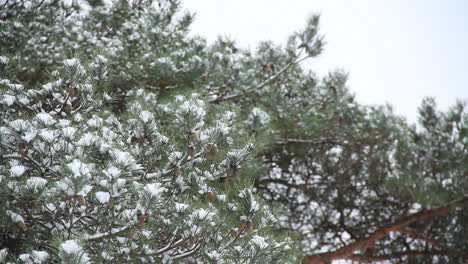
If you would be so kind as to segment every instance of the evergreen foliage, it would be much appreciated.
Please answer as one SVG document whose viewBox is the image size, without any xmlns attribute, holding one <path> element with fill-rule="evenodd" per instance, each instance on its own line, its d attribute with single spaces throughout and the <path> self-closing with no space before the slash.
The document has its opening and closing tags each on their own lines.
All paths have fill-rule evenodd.
<svg viewBox="0 0 468 264">
<path fill-rule="evenodd" d="M 0 2 L 0 262 L 53 263 L 296 263 L 304 256 L 303 263 L 326 263 L 335 259 L 385 260 L 400 259 L 416 262 L 455 262 L 467 257 L 468 246 L 463 235 L 468 229 L 468 210 L 459 210 L 466 200 L 468 187 L 468 115 L 465 102 L 460 101 L 445 113 L 438 111 L 434 99 L 426 99 L 421 105 L 419 125 L 413 126 L 394 114 L 389 106 L 365 106 L 358 103 L 346 86 L 347 73 L 335 70 L 322 78 L 304 70 L 299 63 L 321 53 L 324 43 L 319 31 L 319 16 L 310 17 L 303 30 L 293 33 L 283 48 L 264 41 L 253 51 L 239 48 L 232 39 L 220 38 L 210 46 L 203 38 L 189 34 L 189 27 L 195 16 L 181 12 L 181 4 L 174 0 L 144 1 L 109 1 L 11 0 Z M 367 241 L 370 233 L 416 214 L 417 218 L 377 241 Z M 333 251 L 361 241 L 368 243 L 339 256 Z M 329 251 L 329 255 L 312 255 Z"/>
</svg>

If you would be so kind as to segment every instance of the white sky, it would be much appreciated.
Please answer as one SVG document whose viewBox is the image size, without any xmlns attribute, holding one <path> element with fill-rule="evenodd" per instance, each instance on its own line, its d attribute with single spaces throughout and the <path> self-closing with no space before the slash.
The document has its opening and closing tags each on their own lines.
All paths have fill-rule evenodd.
<svg viewBox="0 0 468 264">
<path fill-rule="evenodd" d="M 413 123 L 416 119 L 416 111 L 423 97 L 430 96 L 435 97 L 439 105 L 444 109 L 455 102 L 456 98 L 468 99 L 468 1 L 458 0 L 330 0 L 183 0 L 184 9 L 197 13 L 195 22 L 192 26 L 192 32 L 203 36 L 212 42 L 219 35 L 229 36 L 242 46 L 254 49 L 259 41 L 271 40 L 279 44 L 283 43 L 291 33 L 302 28 L 307 18 L 313 14 L 321 13 L 321 32 L 325 37 L 326 42 L 325 51 L 319 58 L 309 60 L 305 65 L 322 75 L 333 69 L 342 68 L 350 73 L 349 87 L 355 93 L 359 101 L 366 104 L 382 104 L 387 102 L 394 106 L 396 112 L 407 117 Z"/>
</svg>

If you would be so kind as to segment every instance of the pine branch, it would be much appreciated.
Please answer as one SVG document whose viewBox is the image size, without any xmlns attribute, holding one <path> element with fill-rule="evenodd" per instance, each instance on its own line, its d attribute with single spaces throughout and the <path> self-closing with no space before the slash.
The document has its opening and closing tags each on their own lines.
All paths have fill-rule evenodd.
<svg viewBox="0 0 468 264">
<path fill-rule="evenodd" d="M 293 60 L 288 63 L 281 69 L 275 74 L 271 76 L 266 80 L 254 87 L 243 92 L 235 93 L 230 95 L 224 96 L 220 96 L 209 101 L 211 103 L 218 103 L 224 101 L 226 101 L 238 98 L 246 94 L 248 94 L 260 89 L 264 87 L 277 78 L 284 72 L 292 66 L 299 63 L 309 57 L 305 57 L 297 60 Z"/>
<path fill-rule="evenodd" d="M 325 264 L 337 259 L 351 259 L 355 251 L 364 250 L 370 247 L 378 240 L 386 236 L 389 232 L 401 230 L 410 224 L 419 220 L 430 218 L 446 214 L 458 207 L 463 205 L 468 202 L 468 196 L 463 199 L 452 203 L 444 207 L 430 210 L 423 210 L 386 225 L 378 229 L 366 237 L 336 250 L 331 252 L 321 253 L 313 255 L 305 256 L 302 261 L 302 264 Z"/>
</svg>

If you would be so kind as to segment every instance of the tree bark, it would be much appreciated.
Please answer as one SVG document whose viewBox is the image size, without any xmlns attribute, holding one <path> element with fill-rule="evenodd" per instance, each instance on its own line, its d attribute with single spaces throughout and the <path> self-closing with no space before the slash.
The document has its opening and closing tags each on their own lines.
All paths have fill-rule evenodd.
<svg viewBox="0 0 468 264">
<path fill-rule="evenodd" d="M 325 264 L 330 263 L 334 260 L 344 259 L 353 260 L 357 256 L 352 254 L 359 250 L 364 250 L 370 247 L 378 240 L 386 236 L 389 232 L 401 230 L 402 229 L 410 224 L 419 220 L 447 214 L 454 209 L 468 202 L 468 196 L 463 199 L 452 203 L 444 207 L 430 210 L 423 210 L 421 211 L 402 218 L 384 226 L 367 236 L 348 245 L 331 252 L 321 253 L 313 255 L 305 256 L 302 261 L 302 264 Z"/>
</svg>

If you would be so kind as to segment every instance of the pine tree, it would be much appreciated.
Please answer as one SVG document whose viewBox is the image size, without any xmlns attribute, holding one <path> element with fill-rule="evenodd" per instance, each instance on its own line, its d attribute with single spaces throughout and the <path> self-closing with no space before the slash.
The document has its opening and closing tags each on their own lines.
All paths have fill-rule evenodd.
<svg viewBox="0 0 468 264">
<path fill-rule="evenodd" d="M 179 4 L 174 1 L 148 2 L 114 2 L 109 5 L 98 2 L 80 6 L 59 1 L 7 1 L 1 10 L 1 50 L 0 145 L 2 158 L 0 164 L 1 198 L 0 202 L 1 262 L 46 263 L 52 262 L 71 263 L 195 263 L 290 263 L 296 258 L 293 241 L 277 230 L 278 222 L 273 210 L 261 200 L 252 187 L 252 179 L 243 175 L 243 170 L 251 170 L 253 154 L 252 139 L 242 136 L 250 131 L 236 107 L 210 105 L 207 98 L 196 85 L 205 69 L 207 48 L 203 40 L 185 35 L 192 15 L 179 15 Z"/>
<path fill-rule="evenodd" d="M 463 233 L 467 228 L 468 115 L 465 102 L 460 101 L 445 113 L 438 111 L 434 99 L 426 99 L 421 106 L 419 126 L 410 125 L 387 106 L 370 107 L 359 104 L 346 86 L 347 73 L 337 70 L 321 78 L 301 67 L 300 63 L 321 54 L 324 42 L 319 32 L 319 16 L 310 17 L 303 30 L 293 33 L 284 47 L 264 41 L 253 51 L 240 48 L 231 39 L 221 38 L 211 45 L 188 31 L 194 15 L 181 13 L 179 1 L 102 1 L 72 2 L 48 0 L 14 1 L 3 2 L 0 12 L 0 150 L 0 261 L 32 263 L 58 262 L 69 263 L 297 263 L 329 263 L 339 258 L 364 262 L 405 260 L 414 263 L 441 262 L 462 262 L 468 250 Z"/>
</svg>

